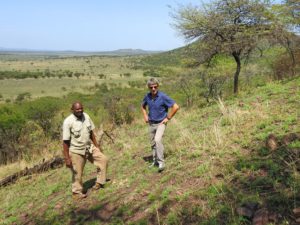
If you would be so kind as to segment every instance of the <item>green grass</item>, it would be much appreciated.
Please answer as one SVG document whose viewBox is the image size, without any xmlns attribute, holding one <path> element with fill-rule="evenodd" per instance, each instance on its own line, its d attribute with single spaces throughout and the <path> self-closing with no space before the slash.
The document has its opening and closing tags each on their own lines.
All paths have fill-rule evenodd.
<svg viewBox="0 0 300 225">
<path fill-rule="evenodd" d="M 25 211 L 28 213 L 27 220 L 37 224 L 146 224 L 186 224 L 190 223 L 209 224 L 247 224 L 246 220 L 235 213 L 236 207 L 253 200 L 262 206 L 282 215 L 282 221 L 291 219 L 293 207 L 300 207 L 299 191 L 300 179 L 294 148 L 299 148 L 299 141 L 271 152 L 265 148 L 265 138 L 271 133 L 279 137 L 291 132 L 299 132 L 300 116 L 299 106 L 300 92 L 300 77 L 289 81 L 267 83 L 257 88 L 242 90 L 239 97 L 231 97 L 226 100 L 214 101 L 200 107 L 181 108 L 177 115 L 169 122 L 164 139 L 166 158 L 166 169 L 162 174 L 158 174 L 156 169 L 148 169 L 149 163 L 143 159 L 151 154 L 148 139 L 147 125 L 142 121 L 142 115 L 134 120 L 132 124 L 124 124 L 110 132 L 114 139 L 114 143 L 106 136 L 103 141 L 103 151 L 110 159 L 108 175 L 111 179 L 106 188 L 96 192 L 89 192 L 88 199 L 75 203 L 71 200 L 71 173 L 65 168 L 59 169 L 33 176 L 28 181 L 25 177 L 12 185 L 0 189 L 0 223 L 7 224 L 24 222 L 20 214 Z M 85 170 L 84 182 L 88 182 L 95 177 L 95 168 L 88 163 Z"/>
</svg>

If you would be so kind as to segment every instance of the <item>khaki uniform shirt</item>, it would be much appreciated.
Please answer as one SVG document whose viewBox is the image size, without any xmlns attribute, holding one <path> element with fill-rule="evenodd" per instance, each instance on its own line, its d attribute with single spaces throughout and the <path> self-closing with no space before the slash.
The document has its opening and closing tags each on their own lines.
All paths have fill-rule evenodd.
<svg viewBox="0 0 300 225">
<path fill-rule="evenodd" d="M 74 153 L 85 155 L 86 150 L 90 149 L 91 145 L 91 139 L 90 135 L 92 130 L 95 128 L 94 124 L 88 115 L 89 114 L 83 113 L 83 115 L 81 119 L 77 118 L 74 114 L 72 114 L 65 119 L 63 123 L 63 140 L 69 140 L 70 142 L 70 146 L 69 150 Z"/>
</svg>

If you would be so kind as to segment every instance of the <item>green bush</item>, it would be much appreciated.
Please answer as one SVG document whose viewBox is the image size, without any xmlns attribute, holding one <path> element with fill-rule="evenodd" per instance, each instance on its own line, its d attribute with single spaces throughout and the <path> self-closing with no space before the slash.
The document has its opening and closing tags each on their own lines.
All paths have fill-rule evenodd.
<svg viewBox="0 0 300 225">
<path fill-rule="evenodd" d="M 156 71 L 152 69 L 150 70 L 148 70 L 143 73 L 143 76 L 148 77 L 160 77 L 159 73 Z"/>
<path fill-rule="evenodd" d="M 44 97 L 28 103 L 24 105 L 25 109 L 25 113 L 27 118 L 36 122 L 43 130 L 46 135 L 52 135 L 48 133 L 50 131 L 53 120 L 54 117 L 61 108 L 62 107 L 61 102 L 59 99 L 52 97 Z"/>
<path fill-rule="evenodd" d="M 18 157 L 18 140 L 20 136 L 21 132 L 21 130 L 26 120 L 25 119 L 24 115 L 20 109 L 15 106 L 5 106 L 1 108 L 0 109 L 0 164 L 5 164 L 9 162 L 15 161 Z"/>
<path fill-rule="evenodd" d="M 31 98 L 31 94 L 29 92 L 26 92 L 22 93 L 17 96 L 15 101 L 17 102 L 21 102 L 25 100 L 26 99 L 30 99 Z"/>
</svg>

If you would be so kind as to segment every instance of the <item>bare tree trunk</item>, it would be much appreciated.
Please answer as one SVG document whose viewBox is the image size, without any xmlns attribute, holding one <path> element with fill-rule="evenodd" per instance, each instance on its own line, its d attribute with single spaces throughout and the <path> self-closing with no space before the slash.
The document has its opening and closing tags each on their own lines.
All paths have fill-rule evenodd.
<svg viewBox="0 0 300 225">
<path fill-rule="evenodd" d="M 233 52 L 232 54 L 235 60 L 237 65 L 236 70 L 234 77 L 234 94 L 238 94 L 238 81 L 241 68 L 240 53 L 241 52 Z"/>
</svg>

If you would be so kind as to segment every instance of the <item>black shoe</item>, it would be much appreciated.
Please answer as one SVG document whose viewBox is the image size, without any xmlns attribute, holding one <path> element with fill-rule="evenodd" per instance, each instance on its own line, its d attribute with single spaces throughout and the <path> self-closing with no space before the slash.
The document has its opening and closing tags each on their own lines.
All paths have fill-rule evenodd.
<svg viewBox="0 0 300 225">
<path fill-rule="evenodd" d="M 165 168 L 163 167 L 159 167 L 158 172 L 158 173 L 162 173 L 160 172 L 164 171 Z"/>
</svg>

